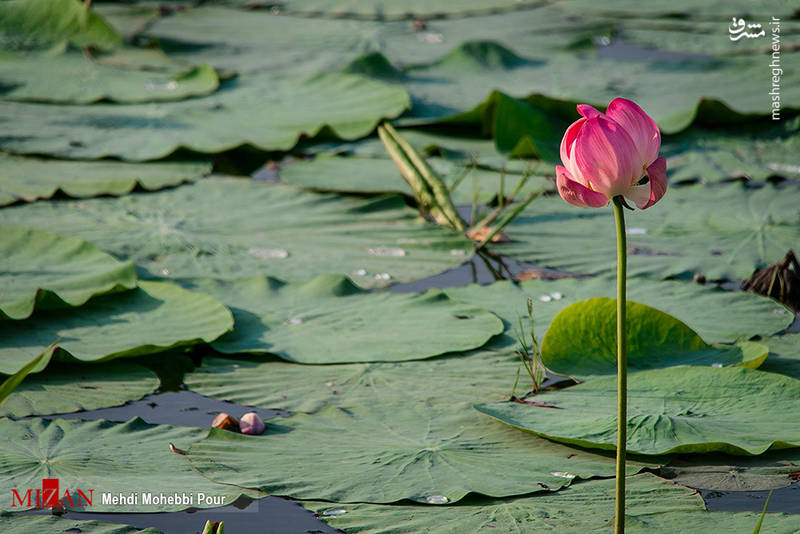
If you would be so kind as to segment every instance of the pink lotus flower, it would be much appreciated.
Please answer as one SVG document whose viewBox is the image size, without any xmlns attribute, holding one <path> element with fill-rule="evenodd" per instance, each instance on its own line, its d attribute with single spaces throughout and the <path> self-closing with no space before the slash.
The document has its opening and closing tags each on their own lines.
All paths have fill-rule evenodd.
<svg viewBox="0 0 800 534">
<path fill-rule="evenodd" d="M 557 185 L 559 193 L 563 199 L 571 204 L 582 207 L 605 207 L 613 197 L 621 195 L 635 203 L 638 208 L 646 209 L 662 198 L 667 188 L 665 159 L 658 156 L 661 138 L 657 125 L 638 105 L 627 99 L 617 98 L 610 103 L 605 114 L 588 105 L 582 104 L 577 106 L 578 112 L 583 116 L 567 129 L 561 143 L 560 153 L 563 166 L 556 166 Z"/>
</svg>

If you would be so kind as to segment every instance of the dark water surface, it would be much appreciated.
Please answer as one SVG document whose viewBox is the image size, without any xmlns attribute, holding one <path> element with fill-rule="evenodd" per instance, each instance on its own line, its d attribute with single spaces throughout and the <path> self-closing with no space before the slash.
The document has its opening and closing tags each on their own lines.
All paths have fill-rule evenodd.
<svg viewBox="0 0 800 534">
<path fill-rule="evenodd" d="M 746 510 L 762 512 L 769 491 L 726 491 L 704 490 L 699 490 L 708 510 L 713 511 L 741 511 Z M 786 487 L 773 490 L 767 510 L 769 512 L 781 512 L 795 514 L 800 514 L 800 481 Z M 764 519 L 763 532 L 770 532 L 768 517 Z"/>
<path fill-rule="evenodd" d="M 167 534 L 200 534 L 206 521 L 224 521 L 227 534 L 330 534 L 342 532 L 328 526 L 295 502 L 277 497 L 267 497 L 262 499 L 254 500 L 243 498 L 231 505 L 217 508 L 205 509 L 192 509 L 180 512 L 127 514 L 74 512 L 70 511 L 63 516 L 78 520 L 96 520 L 133 526 L 138 529 L 155 528 Z M 38 510 L 30 513 L 45 514 L 50 512 Z"/>
</svg>

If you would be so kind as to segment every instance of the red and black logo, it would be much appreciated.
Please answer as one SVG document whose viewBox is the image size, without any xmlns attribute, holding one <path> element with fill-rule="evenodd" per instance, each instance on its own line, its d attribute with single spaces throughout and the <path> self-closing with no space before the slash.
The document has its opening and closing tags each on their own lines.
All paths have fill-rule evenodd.
<svg viewBox="0 0 800 534">
<path fill-rule="evenodd" d="M 42 488 L 36 488 L 28 489 L 23 493 L 16 489 L 11 489 L 11 497 L 12 499 L 11 508 L 18 507 L 48 507 L 52 508 L 63 507 L 83 507 L 92 505 L 93 495 L 94 489 L 83 490 L 79 489 L 70 492 L 67 488 L 61 493 L 59 485 L 59 479 L 55 478 L 46 478 L 42 480 Z"/>
</svg>

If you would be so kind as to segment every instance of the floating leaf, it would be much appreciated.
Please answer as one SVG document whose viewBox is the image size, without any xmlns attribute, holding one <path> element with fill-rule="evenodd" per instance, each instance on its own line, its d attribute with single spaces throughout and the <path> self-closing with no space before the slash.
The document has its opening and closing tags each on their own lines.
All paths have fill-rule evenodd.
<svg viewBox="0 0 800 534">
<path fill-rule="evenodd" d="M 635 0 L 621 0 L 614 3 L 612 8 L 605 4 L 599 4 L 590 0 L 566 0 L 562 6 L 574 11 L 599 15 L 604 14 L 622 17 L 639 16 L 648 16 L 679 19 L 704 18 L 716 19 L 724 23 L 723 30 L 730 24 L 730 17 L 725 13 L 720 13 L 717 4 L 699 3 L 688 0 L 678 0 L 667 3 L 651 3 L 643 5 Z M 772 15 L 782 15 L 786 18 L 790 18 L 791 6 L 779 0 L 762 0 L 758 2 L 753 2 L 749 0 L 728 0 L 725 4 L 727 8 L 741 16 L 752 16 L 762 18 Z"/>
<path fill-rule="evenodd" d="M 655 308 L 627 300 L 627 348 L 628 368 L 633 371 L 680 365 L 743 366 L 751 368 L 758 368 L 767 357 L 768 347 L 763 344 L 748 342 L 738 345 L 709 345 L 692 329 L 676 318 Z M 551 371 L 584 380 L 591 376 L 617 374 L 616 326 L 616 300 L 600 297 L 572 304 L 561 311 L 552 321 L 542 342 L 541 353 L 542 361 Z"/>
<path fill-rule="evenodd" d="M 307 193 L 285 186 L 238 179 L 211 178 L 187 186 L 151 194 L 131 195 L 116 199 L 94 199 L 78 202 L 39 203 L 0 210 L 0 219 L 41 226 L 58 227 L 60 232 L 86 238 L 103 249 L 131 260 L 154 276 L 238 278 L 266 274 L 290 280 L 307 280 L 322 273 L 337 272 L 351 275 L 360 286 L 383 286 L 395 281 L 411 281 L 459 265 L 473 249 L 471 242 L 461 234 L 424 222 L 399 196 L 369 199 Z"/>
<path fill-rule="evenodd" d="M 395 0 L 391 1 L 381 0 L 362 1 L 358 0 L 311 0 L 295 1 L 289 0 L 281 5 L 282 11 L 291 14 L 301 14 L 309 16 L 350 17 L 362 17 L 379 19 L 392 18 L 405 19 L 411 14 L 421 19 L 432 17 L 438 19 L 446 15 L 450 17 L 485 15 L 502 11 L 519 11 L 533 7 L 539 7 L 541 3 L 521 0 L 458 0 L 435 6 L 424 0 Z"/>
<path fill-rule="evenodd" d="M 50 346 L 37 356 L 27 363 L 18 371 L 5 379 L 0 385 L 0 406 L 3 405 L 8 398 L 18 387 L 23 381 L 36 367 L 43 368 L 48 362 L 52 353 L 51 349 L 57 342 L 53 342 Z"/>
<path fill-rule="evenodd" d="M 337 502 L 365 502 L 386 503 L 409 499 L 424 503 L 453 503 L 471 492 L 494 496 L 506 496 L 544 490 L 555 490 L 570 484 L 573 479 L 612 475 L 615 469 L 611 455 L 581 451 L 528 436 L 482 419 L 467 407 L 449 407 L 446 398 L 422 402 L 381 402 L 385 397 L 377 387 L 374 401 L 345 408 L 328 407 L 313 415 L 297 414 L 285 420 L 285 424 L 269 426 L 263 436 L 249 436 L 212 429 L 206 439 L 192 444 L 188 456 L 192 466 L 211 479 L 221 483 L 261 489 L 272 494 L 302 499 L 322 499 Z M 628 473 L 638 472 L 644 465 L 633 458 L 628 464 Z M 325 456 L 320 456 L 320 443 L 326 444 Z"/>
<path fill-rule="evenodd" d="M 734 342 L 747 340 L 757 335 L 766 336 L 782 330 L 791 324 L 793 316 L 788 310 L 770 299 L 742 292 L 725 291 L 720 288 L 672 281 L 658 281 L 632 278 L 627 281 L 627 300 L 636 301 L 660 309 L 685 323 L 708 342 Z M 471 285 L 458 288 L 447 288 L 446 293 L 454 298 L 485 307 L 503 319 L 509 330 L 507 335 L 496 341 L 508 344 L 515 344 L 513 329 L 518 323 L 518 318 L 526 313 L 525 300 L 532 297 L 535 327 L 538 335 L 543 336 L 556 315 L 567 306 L 585 299 L 600 296 L 611 298 L 616 297 L 616 282 L 614 278 L 598 277 L 594 278 L 567 278 L 555 280 L 531 280 L 516 284 L 509 282 L 497 282 L 487 286 Z"/>
<path fill-rule="evenodd" d="M 770 107 L 764 105 L 764 84 L 757 77 L 741 75 L 763 69 L 762 54 L 723 56 L 658 53 L 646 50 L 631 58 L 603 50 L 629 21 L 607 13 L 600 16 L 548 4 L 479 17 L 457 17 L 417 23 L 292 16 L 268 11 L 242 11 L 217 7 L 202 7 L 160 19 L 145 33 L 160 40 L 170 54 L 195 63 L 203 62 L 244 72 L 268 71 L 285 75 L 314 73 L 343 68 L 402 86 L 411 93 L 414 104 L 410 120 L 434 122 L 457 115 L 491 100 L 494 89 L 515 97 L 538 95 L 569 102 L 586 102 L 603 107 L 622 93 L 633 97 L 653 117 L 666 134 L 684 130 L 698 115 L 728 122 L 770 114 Z M 525 115 L 507 115 L 491 133 L 500 139 L 534 117 L 539 118 L 528 125 L 540 132 L 543 109 L 537 105 Z M 784 103 L 797 101 L 795 73 L 784 70 L 781 96 Z M 552 125 L 547 126 L 551 137 L 533 137 L 547 145 L 557 145 L 564 130 Z M 709 36 L 734 46 L 723 34 L 731 21 L 725 16 Z M 344 11 L 370 12 L 373 5 L 347 6 Z"/>
<path fill-rule="evenodd" d="M 769 347 L 770 355 L 762 368 L 766 371 L 783 374 L 800 379 L 800 334 L 794 333 L 788 333 L 781 336 L 767 338 L 762 341 Z"/>
<path fill-rule="evenodd" d="M 0 206 L 22 201 L 27 202 L 54 197 L 58 191 L 75 198 L 109 195 L 116 196 L 126 194 L 138 187 L 147 190 L 155 190 L 196 180 L 211 171 L 210 164 L 202 162 L 179 161 L 157 162 L 144 164 L 119 162 L 106 160 L 98 161 L 66 161 L 34 158 L 0 154 Z"/>
<path fill-rule="evenodd" d="M 136 274 L 132 264 L 128 262 L 120 262 L 84 240 L 33 229 L 4 226 L 0 232 L 0 315 L 14 319 L 28 318 L 36 308 L 54 308 L 82 305 L 93 296 L 136 287 Z"/>
<path fill-rule="evenodd" d="M 124 51 L 106 60 L 109 64 L 104 63 L 102 57 L 92 61 L 79 52 L 70 52 L 63 54 L 27 54 L 19 56 L 0 55 L 0 78 L 11 88 L 2 93 L 3 100 L 75 104 L 85 104 L 103 100 L 127 103 L 179 100 L 194 96 L 207 95 L 216 90 L 219 84 L 217 73 L 208 64 L 190 67 L 173 65 L 168 70 L 159 65 L 164 72 L 156 71 L 146 65 L 135 65 L 137 55 L 131 53 L 134 64 L 119 68 L 114 62 L 127 62 Z"/>
<path fill-rule="evenodd" d="M 339 138 L 352 139 L 369 134 L 380 120 L 397 116 L 408 107 L 408 95 L 404 90 L 359 76 L 333 73 L 300 80 L 276 79 L 271 75 L 240 77 L 210 96 L 175 102 L 124 105 L 98 104 L 87 106 L 69 106 L 0 102 L 0 120 L 15 124 L 13 134 L 0 138 L 0 148 L 14 152 L 45 154 L 62 157 L 91 159 L 109 156 L 127 160 L 145 160 L 162 158 L 182 148 L 204 153 L 215 153 L 246 145 L 273 151 L 291 149 L 303 135 L 312 137 L 323 130 Z"/>
<path fill-rule="evenodd" d="M 376 391 L 411 402 L 435 393 L 445 397 L 452 403 L 490 402 L 508 398 L 515 373 L 521 365 L 518 356 L 509 352 L 497 353 L 478 351 L 471 353 L 409 362 L 310 366 L 278 361 L 235 360 L 205 357 L 202 366 L 185 376 L 185 383 L 191 390 L 203 395 L 240 404 L 293 411 L 315 412 L 329 405 L 348 406 L 367 404 L 373 401 Z"/>
<path fill-rule="evenodd" d="M 722 452 L 738 455 L 758 455 L 772 448 L 777 449 L 800 446 L 800 429 L 785 423 L 800 415 L 797 400 L 800 393 L 800 381 L 779 375 L 744 368 L 673 367 L 632 373 L 628 378 L 628 452 L 643 454 Z M 556 441 L 586 447 L 613 450 L 616 446 L 616 377 L 610 376 L 593 380 L 567 389 L 536 395 L 538 401 L 555 403 L 557 409 L 533 408 L 516 403 L 484 404 L 476 406 L 478 410 L 506 424 Z"/>
<path fill-rule="evenodd" d="M 700 185 L 674 188 L 652 210 L 631 212 L 628 217 L 628 277 L 676 278 L 691 279 L 694 274 L 703 274 L 708 280 L 735 280 L 749 277 L 755 268 L 778 262 L 800 239 L 800 206 L 796 201 L 800 188 L 793 185 L 782 187 L 768 185 L 757 189 L 736 183 L 711 188 Z M 525 210 L 506 230 L 512 238 L 512 242 L 493 246 L 496 252 L 540 265 L 586 274 L 613 273 L 616 259 L 613 218 L 610 210 L 588 210 L 571 206 L 558 197 L 538 201 Z"/>
<path fill-rule="evenodd" d="M 304 283 L 288 284 L 277 279 L 260 277 L 231 281 L 200 279 L 188 281 L 189 287 L 219 297 L 234 313 L 235 326 L 232 332 L 223 336 L 212 344 L 215 350 L 225 353 L 272 353 L 291 361 L 309 364 L 392 361 L 422 359 L 449 352 L 470 350 L 478 347 L 503 330 L 502 322 L 494 315 L 480 308 L 455 302 L 441 292 L 433 291 L 420 294 L 373 292 L 358 287 L 347 277 L 340 275 L 323 275 Z"/>
<path fill-rule="evenodd" d="M 190 506 L 180 503 L 145 504 L 143 493 L 158 497 L 160 493 L 193 496 L 192 508 L 207 508 L 221 505 L 198 501 L 198 493 L 218 497 L 222 503 L 229 504 L 241 495 L 259 493 L 213 483 L 193 470 L 184 457 L 170 451 L 169 443 L 184 449 L 204 435 L 205 430 L 164 425 L 149 425 L 137 417 L 121 424 L 99 421 L 27 419 L 19 422 L 4 418 L 0 420 L 0 465 L 5 475 L 0 482 L 0 490 L 8 496 L 14 488 L 23 494 L 29 488 L 42 488 L 42 478 L 58 478 L 60 487 L 71 491 L 94 489 L 91 512 L 157 512 L 182 510 Z M 132 504 L 102 502 L 102 493 L 117 495 L 139 494 L 138 503 Z"/>
<path fill-rule="evenodd" d="M 244 73 L 269 72 L 274 76 L 306 75 L 346 68 L 350 71 L 389 81 L 405 83 L 405 73 L 399 66 L 424 64 L 435 61 L 455 47 L 470 47 L 474 41 L 493 41 L 526 53 L 531 50 L 551 50 L 589 42 L 594 35 L 611 36 L 614 24 L 609 20 L 587 20 L 579 16 L 566 21 L 564 10 L 551 6 L 473 17 L 440 18 L 422 25 L 411 23 L 406 19 L 393 21 L 356 20 L 352 18 L 291 16 L 284 11 L 260 10 L 244 10 L 205 5 L 162 17 L 145 29 L 144 36 L 156 39 L 170 56 L 194 63 L 209 63 L 215 67 Z M 493 68 L 498 71 L 516 68 L 516 53 L 490 54 L 479 58 L 475 64 L 465 63 L 463 69 Z M 473 99 L 467 107 L 471 107 L 486 96 L 487 90 Z M 374 5 L 358 4 L 358 11 L 374 9 Z M 436 11 L 448 10 L 449 4 L 436 6 Z M 453 90 L 455 98 L 468 89 Z M 482 82 L 472 80 L 470 84 L 484 86 Z M 453 106 L 443 103 L 444 110 Z M 392 8 L 383 4 L 380 9 Z M 293 9 L 301 9 L 296 2 Z M 439 83 L 450 83 L 446 78 Z"/>
<path fill-rule="evenodd" d="M 439 61 L 407 68 L 403 84 L 415 103 L 407 124 L 435 124 L 444 119 L 445 124 L 466 110 L 491 109 L 497 92 L 522 99 L 520 106 L 529 105 L 525 122 L 510 114 L 495 125 L 494 137 L 506 136 L 509 131 L 531 128 L 533 144 L 539 149 L 558 144 L 563 133 L 556 123 L 546 123 L 547 109 L 537 94 L 566 103 L 575 102 L 588 103 L 602 108 L 620 94 L 629 95 L 651 116 L 665 134 L 679 133 L 699 118 L 717 124 L 733 124 L 742 120 L 768 116 L 771 110 L 764 100 L 765 85 L 755 76 L 741 76 L 746 72 L 756 72 L 764 68 L 762 54 L 726 57 L 702 56 L 660 56 L 654 61 L 644 54 L 642 59 L 618 58 L 595 51 L 553 50 L 541 59 L 515 53 L 520 47 L 512 44 L 513 50 L 491 41 L 463 44 L 447 53 Z M 784 71 L 781 96 L 785 103 L 796 102 L 798 95 L 794 93 L 792 76 L 798 74 Z M 509 58 L 502 62 L 487 62 L 486 57 Z M 536 134 L 542 131 L 553 132 L 551 138 Z M 791 112 L 787 104 L 782 111 L 787 115 Z M 572 118 L 579 118 L 573 107 Z M 528 118 L 539 117 L 532 123 Z"/>
<path fill-rule="evenodd" d="M 32 49 L 49 48 L 54 45 L 65 42 L 77 47 L 93 46 L 103 49 L 113 49 L 122 44 L 121 38 L 111 26 L 79 0 L 6 0 L 0 4 L 0 49 Z"/>
<path fill-rule="evenodd" d="M 306 76 L 342 68 L 349 62 L 370 49 L 372 36 L 379 32 L 381 25 L 374 22 L 278 16 L 274 15 L 268 10 L 242 10 L 207 5 L 185 10 L 168 17 L 160 17 L 146 28 L 144 37 L 155 38 L 169 56 L 193 63 L 209 63 L 216 68 L 240 73 L 265 72 L 282 77 L 295 75 Z"/>
<path fill-rule="evenodd" d="M 24 382 L 17 388 L 0 408 L 0 416 L 9 416 L 15 418 L 37 415 L 59 414 L 110 407 L 138 399 L 154 391 L 160 385 L 157 377 L 149 370 L 139 365 L 127 362 L 112 362 L 89 366 L 57 362 L 52 364 L 43 372 L 28 376 Z"/>
<path fill-rule="evenodd" d="M 396 192 L 411 195 L 411 191 L 408 185 L 403 179 L 397 167 L 391 159 L 371 157 L 336 157 L 322 154 L 313 159 L 294 162 L 282 168 L 280 172 L 281 181 L 302 187 L 316 190 L 355 193 L 377 193 Z M 456 204 L 468 204 L 472 201 L 475 184 L 477 184 L 479 202 L 487 203 L 497 197 L 501 175 L 499 171 L 460 166 L 441 158 L 427 158 L 426 160 L 448 185 L 458 185 L 451 192 L 451 197 Z M 528 182 L 518 195 L 522 197 L 536 189 L 543 189 L 551 184 L 543 177 L 538 176 Z M 506 176 L 506 195 L 510 194 L 520 178 L 518 174 Z"/>
<path fill-rule="evenodd" d="M 466 504 L 438 507 L 414 505 L 343 504 L 311 501 L 303 504 L 331 526 L 352 533 L 376 534 L 390 531 L 403 534 L 423 532 L 434 534 L 458 534 L 467 532 L 562 533 L 600 533 L 609 531 L 613 522 L 614 480 L 593 480 L 574 484 L 556 493 L 500 500 L 479 499 Z M 703 510 L 702 499 L 694 492 L 648 473 L 628 478 L 627 487 L 626 532 L 747 532 L 758 520 L 759 514 L 751 512 L 710 512 Z M 781 514 L 768 514 L 764 522 L 774 533 L 793 534 L 800 526 L 800 519 L 797 515 Z"/>
<path fill-rule="evenodd" d="M 618 39 L 620 48 L 641 48 L 657 49 L 661 54 L 668 57 L 676 52 L 685 54 L 729 56 L 747 54 L 760 54 L 771 53 L 773 22 L 772 16 L 784 15 L 779 25 L 780 35 L 780 48 L 791 51 L 797 42 L 798 25 L 796 21 L 788 20 L 791 16 L 786 6 L 776 2 L 744 2 L 735 6 L 726 2 L 724 14 L 735 13 L 737 18 L 744 16 L 748 23 L 761 23 L 764 31 L 760 38 L 731 40 L 732 17 L 716 17 L 712 20 L 697 20 L 696 16 L 688 15 L 684 19 L 678 11 L 668 14 L 676 18 L 659 17 L 635 7 L 630 13 L 633 17 L 625 19 L 619 27 Z M 724 27 L 728 38 L 720 39 L 720 27 Z M 696 10 L 696 5 L 686 7 L 684 13 Z M 761 29 L 747 30 L 752 34 L 759 34 Z M 580 13 L 586 16 L 587 10 Z M 719 11 L 713 15 L 722 15 Z"/>
<path fill-rule="evenodd" d="M 450 130 L 440 133 L 435 130 L 404 128 L 398 131 L 408 142 L 430 161 L 432 165 L 436 165 L 436 158 L 441 157 L 451 163 L 462 167 L 495 170 L 505 169 L 507 173 L 518 175 L 529 169 L 538 175 L 554 175 L 554 166 L 548 163 L 535 160 L 512 159 L 498 152 L 492 139 L 485 136 L 477 136 L 478 132 L 462 129 Z M 321 142 L 302 148 L 305 155 L 324 155 L 329 158 L 334 155 L 340 155 L 364 158 L 387 158 L 386 148 L 378 137 L 370 137 L 350 142 Z"/>
<path fill-rule="evenodd" d="M 752 124 L 734 129 L 707 128 L 693 127 L 677 136 L 663 139 L 661 152 L 667 159 L 668 176 L 671 182 L 694 180 L 710 183 L 744 177 L 754 180 L 765 180 L 773 175 L 796 179 L 800 178 L 800 168 L 795 157 L 800 149 L 800 119 L 782 120 L 777 126 L 757 127 Z"/>
<path fill-rule="evenodd" d="M 233 325 L 231 314 L 219 301 L 207 295 L 188 291 L 168 282 L 146 282 L 142 281 L 137 289 L 121 293 L 93 298 L 77 309 L 58 310 L 38 312 L 27 320 L 15 324 L 13 330 L 6 330 L 0 343 L 0 373 L 12 374 L 41 352 L 55 339 L 61 339 L 56 345 L 56 358 L 96 362 L 121 357 L 135 356 L 163 351 L 172 347 L 200 342 L 210 342 L 231 329 Z"/>
</svg>

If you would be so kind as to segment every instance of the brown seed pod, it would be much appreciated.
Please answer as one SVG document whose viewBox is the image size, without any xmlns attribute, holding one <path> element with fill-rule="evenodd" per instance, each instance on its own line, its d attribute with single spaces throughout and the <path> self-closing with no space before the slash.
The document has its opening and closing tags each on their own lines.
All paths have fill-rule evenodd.
<svg viewBox="0 0 800 534">
<path fill-rule="evenodd" d="M 223 412 L 216 416 L 212 423 L 212 427 L 230 431 L 238 433 L 240 432 L 240 424 L 238 419 L 228 414 Z"/>
<path fill-rule="evenodd" d="M 755 271 L 753 275 L 742 283 L 742 289 L 755 293 L 772 297 L 790 308 L 796 312 L 800 311 L 800 263 L 791 249 L 783 259 L 776 264 Z"/>
</svg>

